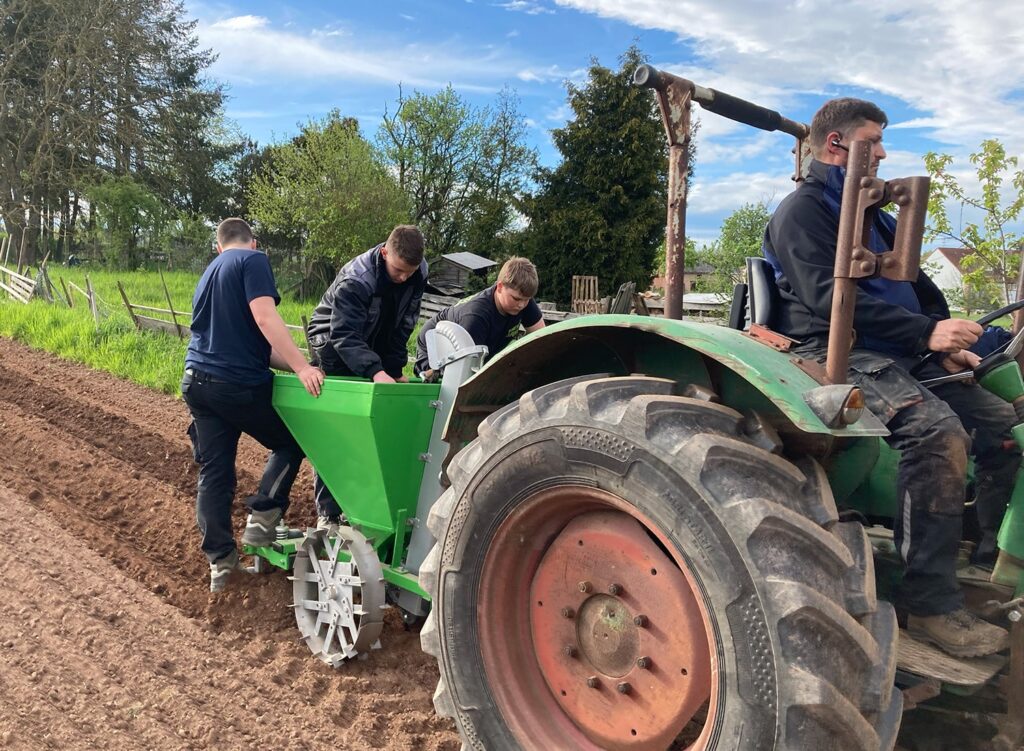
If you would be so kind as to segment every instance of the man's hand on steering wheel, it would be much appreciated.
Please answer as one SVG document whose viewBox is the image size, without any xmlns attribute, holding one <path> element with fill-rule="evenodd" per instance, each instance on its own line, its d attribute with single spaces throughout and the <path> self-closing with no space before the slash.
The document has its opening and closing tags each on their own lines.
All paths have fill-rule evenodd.
<svg viewBox="0 0 1024 751">
<path fill-rule="evenodd" d="M 929 338 L 927 345 L 929 350 L 936 352 L 947 352 L 954 353 L 968 348 L 976 342 L 983 332 L 983 327 L 976 322 L 964 319 L 951 318 L 938 321 Z"/>
<path fill-rule="evenodd" d="M 947 355 L 941 362 L 942 367 L 950 373 L 955 373 L 970 369 L 971 370 L 978 366 L 982 358 L 978 355 L 968 350 L 964 349 Z"/>
</svg>

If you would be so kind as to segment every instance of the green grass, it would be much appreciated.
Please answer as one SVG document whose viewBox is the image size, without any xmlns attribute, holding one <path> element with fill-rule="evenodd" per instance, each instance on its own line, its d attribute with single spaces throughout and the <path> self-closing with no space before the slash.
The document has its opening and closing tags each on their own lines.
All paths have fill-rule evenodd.
<svg viewBox="0 0 1024 751">
<path fill-rule="evenodd" d="M 59 278 L 85 289 L 87 274 L 100 301 L 101 323 L 96 326 L 83 296 L 72 290 L 75 308 L 70 309 L 62 302 L 50 304 L 36 298 L 26 306 L 0 293 L 0 335 L 18 340 L 30 346 L 120 377 L 167 394 L 178 395 L 187 342 L 170 335 L 136 330 L 121 299 L 116 282 L 121 282 L 130 301 L 134 304 L 167 309 L 167 299 L 158 272 L 105 271 L 92 269 L 53 267 L 50 271 L 51 280 L 58 289 L 62 289 Z M 164 278 L 175 312 L 189 312 L 198 275 L 181 272 L 164 272 Z M 310 315 L 317 301 L 283 298 L 278 308 L 287 324 L 301 325 L 301 317 Z M 296 343 L 304 347 L 303 332 L 291 331 Z M 407 347 L 413 355 L 418 325 Z M 411 365 L 405 373 L 411 375 Z"/>
<path fill-rule="evenodd" d="M 34 348 L 45 350 L 66 359 L 82 363 L 168 394 L 178 394 L 186 342 L 171 336 L 136 331 L 124 309 L 104 319 L 97 328 L 86 306 L 82 305 L 72 310 L 61 304 L 49 304 L 36 299 L 27 305 L 5 299 L 0 305 L 0 334 L 20 341 Z"/>
</svg>

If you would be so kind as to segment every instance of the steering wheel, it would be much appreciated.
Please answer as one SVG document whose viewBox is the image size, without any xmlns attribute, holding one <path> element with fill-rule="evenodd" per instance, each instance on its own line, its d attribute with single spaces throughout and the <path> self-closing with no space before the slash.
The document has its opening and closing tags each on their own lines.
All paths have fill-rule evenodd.
<svg viewBox="0 0 1024 751">
<path fill-rule="evenodd" d="M 992 369 L 999 365 L 1012 360 L 1024 345 L 1024 327 L 1015 336 L 983 357 L 977 366 L 972 370 L 967 370 L 932 379 L 921 381 L 921 385 L 927 386 L 971 378 L 979 379 Z M 974 321 L 983 327 L 1001 317 L 1024 307 L 1024 300 L 1019 300 L 985 315 Z M 941 354 L 937 352 L 929 352 L 921 358 L 919 362 L 910 369 L 912 374 Z M 1005 351 L 1011 347 L 1015 350 L 1011 355 Z"/>
</svg>

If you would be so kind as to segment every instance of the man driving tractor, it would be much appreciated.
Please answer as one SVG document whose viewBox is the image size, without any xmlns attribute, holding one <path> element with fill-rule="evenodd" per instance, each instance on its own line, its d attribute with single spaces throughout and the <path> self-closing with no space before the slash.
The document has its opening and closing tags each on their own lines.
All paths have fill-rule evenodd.
<svg viewBox="0 0 1024 751">
<path fill-rule="evenodd" d="M 981 358 L 969 349 L 978 341 L 983 329 L 973 321 L 951 318 L 944 296 L 923 271 L 913 283 L 877 278 L 859 281 L 854 316 L 855 342 L 850 357 L 849 381 L 861 387 L 867 407 L 887 425 L 889 445 L 903 453 L 898 466 L 897 491 L 900 505 L 894 528 L 895 542 L 906 568 L 897 597 L 897 607 L 906 613 L 908 632 L 958 657 L 989 655 L 1008 647 L 1008 632 L 973 616 L 966 608 L 956 576 L 956 559 L 961 538 L 968 453 L 974 454 L 977 472 L 976 501 L 982 537 L 973 561 L 988 566 L 995 562 L 995 540 L 1021 458 L 1008 433 L 1017 420 L 1010 404 L 970 381 L 946 383 L 928 390 L 917 381 L 975 367 Z M 806 180 L 778 206 L 766 230 L 763 251 L 774 271 L 781 301 L 773 329 L 800 342 L 794 353 L 824 362 L 827 348 L 839 219 L 849 144 L 862 139 L 872 143 L 872 173 L 886 154 L 881 141 L 888 117 L 876 105 L 859 99 L 843 98 L 829 101 L 813 117 L 809 137 L 813 160 Z M 869 248 L 877 253 L 893 247 L 895 219 L 879 211 L 870 230 Z"/>
</svg>

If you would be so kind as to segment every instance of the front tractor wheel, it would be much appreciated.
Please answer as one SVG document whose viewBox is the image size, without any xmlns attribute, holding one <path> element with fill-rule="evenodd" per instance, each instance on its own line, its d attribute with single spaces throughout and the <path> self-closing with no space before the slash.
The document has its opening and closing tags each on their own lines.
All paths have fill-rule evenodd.
<svg viewBox="0 0 1024 751">
<path fill-rule="evenodd" d="M 664 379 L 586 377 L 540 387 L 490 416 L 448 469 L 453 484 L 434 507 L 429 524 L 438 542 L 422 567 L 421 581 L 435 603 L 422 633 L 423 648 L 438 659 L 441 677 L 434 703 L 439 713 L 454 718 L 466 746 L 475 749 L 853 749 L 892 749 L 901 712 L 901 695 L 894 688 L 896 621 L 890 604 L 876 602 L 870 548 L 858 523 L 839 523 L 824 472 L 811 460 L 792 463 L 778 456 L 778 440 L 729 407 L 671 393 L 675 384 Z"/>
</svg>

